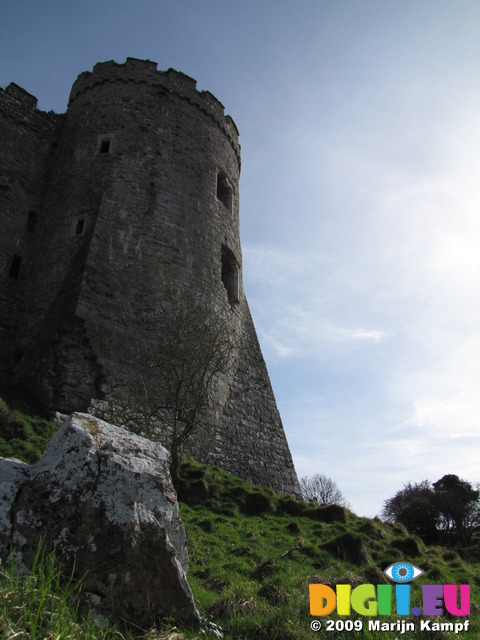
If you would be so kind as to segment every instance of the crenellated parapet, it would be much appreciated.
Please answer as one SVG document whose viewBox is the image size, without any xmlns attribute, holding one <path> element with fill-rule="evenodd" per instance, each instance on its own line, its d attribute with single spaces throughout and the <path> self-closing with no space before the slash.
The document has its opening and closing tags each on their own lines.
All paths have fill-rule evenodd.
<svg viewBox="0 0 480 640">
<path fill-rule="evenodd" d="M 2 117 L 9 121 L 15 126 L 20 127 L 26 130 L 30 129 L 33 135 L 47 137 L 51 135 L 54 136 L 59 126 L 61 126 L 64 116 L 57 114 L 52 111 L 46 112 L 37 109 L 37 98 L 15 83 L 11 83 L 4 89 L 0 89 L 0 110 Z"/>
<path fill-rule="evenodd" d="M 176 70 L 158 71 L 156 62 L 129 58 L 122 65 L 112 61 L 96 64 L 93 70 L 79 75 L 73 86 L 65 115 L 38 111 L 36 98 L 14 83 L 0 93 L 0 385 L 15 383 L 37 398 L 46 408 L 66 413 L 87 408 L 112 398 L 115 389 L 133 389 L 144 374 L 142 347 L 152 330 L 152 310 L 164 309 L 167 292 L 174 290 L 188 308 L 195 300 L 224 320 L 235 344 L 228 372 L 218 375 L 211 390 L 212 409 L 184 452 L 257 483 L 299 495 L 298 481 L 244 291 L 239 216 L 240 145 L 234 120 L 225 114 L 223 105 L 208 91 L 198 91 L 196 80 Z M 163 430 L 157 437 L 168 440 Z"/>
<path fill-rule="evenodd" d="M 126 62 L 122 64 L 112 61 L 97 63 L 94 67 L 92 72 L 84 72 L 79 75 L 71 90 L 69 101 L 69 108 L 78 97 L 91 90 L 105 84 L 120 84 L 149 85 L 156 88 L 160 95 L 175 95 L 181 99 L 193 105 L 215 122 L 229 140 L 237 158 L 239 166 L 241 162 L 240 147 L 238 140 L 239 133 L 234 121 L 229 115 L 225 115 L 223 104 L 212 94 L 206 90 L 198 91 L 196 80 L 185 74 L 171 68 L 166 71 L 157 71 L 157 63 L 147 60 L 141 60 L 133 58 L 127 58 Z"/>
<path fill-rule="evenodd" d="M 0 89 L 0 96 L 10 101 L 11 104 L 16 104 L 19 112 L 28 113 L 34 110 L 37 105 L 37 98 L 15 83 L 10 83 L 5 90 Z"/>
</svg>

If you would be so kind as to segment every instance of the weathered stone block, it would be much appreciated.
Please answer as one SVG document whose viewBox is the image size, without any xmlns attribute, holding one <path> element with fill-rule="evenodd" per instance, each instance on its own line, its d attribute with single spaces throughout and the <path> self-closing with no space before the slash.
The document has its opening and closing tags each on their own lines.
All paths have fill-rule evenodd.
<svg viewBox="0 0 480 640">
<path fill-rule="evenodd" d="M 188 565 L 185 534 L 168 468 L 168 452 L 159 445 L 85 414 L 73 414 L 54 435 L 40 461 L 31 468 L 11 460 L 3 460 L 0 465 L 0 531 L 0 554 L 5 557 L 12 550 L 18 561 L 35 550 L 43 535 L 46 551 L 55 547 L 57 559 L 69 569 L 74 566 L 76 577 L 83 577 L 83 596 L 86 602 L 105 615 L 147 628 L 160 616 L 170 615 L 182 622 L 194 623 L 200 620 L 185 575 Z"/>
</svg>

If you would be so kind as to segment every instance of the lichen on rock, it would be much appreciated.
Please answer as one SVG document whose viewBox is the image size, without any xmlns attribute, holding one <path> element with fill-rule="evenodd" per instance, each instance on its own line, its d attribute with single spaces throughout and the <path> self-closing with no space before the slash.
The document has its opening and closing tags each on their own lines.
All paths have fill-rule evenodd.
<svg viewBox="0 0 480 640">
<path fill-rule="evenodd" d="M 185 533 L 169 472 L 168 453 L 162 446 L 88 415 L 76 413 L 69 417 L 53 437 L 40 461 L 31 467 L 17 461 L 0 460 L 0 555 L 5 558 L 11 552 L 23 558 L 36 549 L 42 537 L 47 550 L 55 548 L 57 558 L 69 569 L 74 568 L 76 576 L 83 577 L 83 598 L 99 613 L 147 628 L 165 614 L 185 623 L 198 623 L 199 617 L 186 577 L 188 562 Z"/>
</svg>

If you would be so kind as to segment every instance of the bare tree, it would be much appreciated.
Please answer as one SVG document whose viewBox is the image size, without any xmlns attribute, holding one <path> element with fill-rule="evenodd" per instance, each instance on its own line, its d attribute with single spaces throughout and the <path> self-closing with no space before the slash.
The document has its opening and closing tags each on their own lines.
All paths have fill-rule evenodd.
<svg viewBox="0 0 480 640">
<path fill-rule="evenodd" d="M 305 476 L 300 479 L 300 485 L 303 497 L 305 500 L 317 502 L 319 504 L 336 504 L 341 506 L 348 507 L 349 505 L 335 481 L 324 474 L 318 473 L 311 476 Z"/>
<path fill-rule="evenodd" d="M 184 298 L 170 291 L 163 297 L 163 304 L 147 314 L 145 338 L 139 346 L 136 358 L 141 363 L 141 372 L 136 379 L 128 384 L 120 384 L 112 391 L 108 417 L 127 428 L 152 438 L 159 429 L 162 433 L 162 440 L 167 443 L 171 456 L 171 470 L 174 480 L 178 479 L 183 450 L 187 441 L 201 425 L 205 425 L 210 411 L 212 384 L 217 376 L 228 373 L 236 343 L 231 326 L 219 310 L 205 307 L 199 299 L 187 303 Z"/>
</svg>

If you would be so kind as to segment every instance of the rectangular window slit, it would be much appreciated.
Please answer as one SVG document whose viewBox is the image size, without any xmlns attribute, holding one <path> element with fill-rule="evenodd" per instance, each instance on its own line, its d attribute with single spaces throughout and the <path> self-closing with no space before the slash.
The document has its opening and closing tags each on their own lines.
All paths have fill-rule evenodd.
<svg viewBox="0 0 480 640">
<path fill-rule="evenodd" d="M 28 212 L 27 225 L 27 231 L 31 233 L 32 232 L 34 231 L 37 221 L 37 213 L 34 211 L 30 211 Z"/>
<path fill-rule="evenodd" d="M 101 141 L 100 150 L 100 154 L 109 153 L 110 149 L 110 145 L 111 141 L 108 139 L 106 139 Z"/>
<path fill-rule="evenodd" d="M 217 176 L 216 195 L 218 200 L 227 208 L 230 213 L 232 212 L 233 194 L 233 190 L 228 180 L 224 174 L 218 172 Z"/>
<path fill-rule="evenodd" d="M 10 266 L 9 273 L 10 278 L 17 280 L 19 278 L 22 259 L 19 255 L 15 255 L 12 259 Z"/>
</svg>

